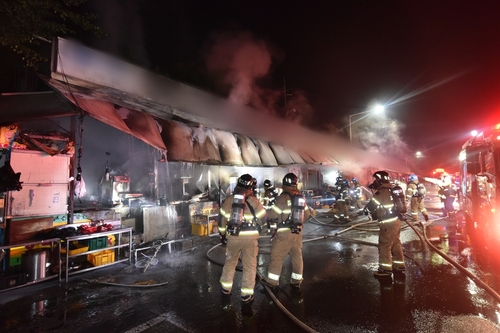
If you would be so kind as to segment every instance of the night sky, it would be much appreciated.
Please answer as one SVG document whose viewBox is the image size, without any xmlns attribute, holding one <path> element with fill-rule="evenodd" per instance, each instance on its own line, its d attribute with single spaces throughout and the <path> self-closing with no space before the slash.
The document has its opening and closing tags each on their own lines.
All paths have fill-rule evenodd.
<svg viewBox="0 0 500 333">
<path fill-rule="evenodd" d="M 424 152 L 426 168 L 454 165 L 461 146 L 471 131 L 499 122 L 500 94 L 500 1 L 491 0 L 481 1 L 290 1 L 191 0 L 173 1 L 155 0 L 91 1 L 101 17 L 100 23 L 109 34 L 108 38 L 96 42 L 96 46 L 106 51 L 125 54 L 140 64 L 200 88 L 212 89 L 215 84 L 206 77 L 217 74 L 223 84 L 214 93 L 233 91 L 238 82 L 245 82 L 251 93 L 241 88 L 239 96 L 247 102 L 260 93 L 259 102 L 264 109 L 271 99 L 286 86 L 302 98 L 300 103 L 309 105 L 310 124 L 319 128 L 329 124 L 338 129 L 344 128 L 343 136 L 348 137 L 349 115 L 366 111 L 376 101 L 386 105 L 386 116 L 396 137 L 377 148 L 382 152 L 390 146 L 401 145 L 397 155 L 403 158 L 418 150 Z M 249 43 L 253 45 L 248 56 L 243 57 L 246 65 L 255 62 L 252 66 L 226 68 L 234 58 L 224 56 L 223 50 L 241 48 Z M 378 121 L 371 115 L 370 122 Z"/>
</svg>

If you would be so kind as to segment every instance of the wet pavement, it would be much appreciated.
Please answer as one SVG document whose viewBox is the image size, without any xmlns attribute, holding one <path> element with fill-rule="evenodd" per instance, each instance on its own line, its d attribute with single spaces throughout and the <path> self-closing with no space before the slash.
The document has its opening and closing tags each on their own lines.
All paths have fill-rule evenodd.
<svg viewBox="0 0 500 333">
<path fill-rule="evenodd" d="M 407 267 L 406 278 L 377 279 L 372 276 L 377 266 L 377 227 L 364 216 L 353 215 L 353 221 L 346 224 L 334 224 L 332 217 L 323 212 L 304 227 L 304 281 L 300 292 L 294 292 L 289 286 L 290 266 L 289 258 L 285 261 L 279 289 L 270 293 L 258 281 L 255 290 L 255 301 L 249 306 L 242 306 L 238 289 L 241 282 L 241 273 L 237 271 L 232 295 L 228 297 L 221 294 L 219 281 L 224 257 L 224 248 L 219 245 L 218 237 L 213 237 L 190 251 L 168 253 L 165 249 L 158 253 L 159 264 L 149 267 L 147 271 L 122 263 L 102 269 L 71 276 L 68 283 L 51 280 L 0 293 L 0 331 L 7 332 L 305 332 L 500 332 L 499 297 L 495 290 L 500 291 L 500 277 L 497 259 L 474 242 L 474 238 L 460 221 L 438 219 L 436 214 L 428 226 L 403 224 L 402 239 Z M 270 252 L 269 236 L 264 236 L 259 242 L 259 274 L 265 274 Z M 469 276 L 458 267 L 465 267 L 474 277 Z M 490 287 L 489 291 L 481 286 L 481 282 Z M 436 250 L 443 253 L 448 259 L 443 258 Z"/>
</svg>

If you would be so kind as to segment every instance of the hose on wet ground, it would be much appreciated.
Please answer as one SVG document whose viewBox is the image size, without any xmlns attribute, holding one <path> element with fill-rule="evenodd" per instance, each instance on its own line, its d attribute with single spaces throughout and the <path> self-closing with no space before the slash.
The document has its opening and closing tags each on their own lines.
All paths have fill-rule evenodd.
<svg viewBox="0 0 500 333">
<path fill-rule="evenodd" d="M 314 238 L 303 239 L 303 243 L 324 239 L 329 238 L 338 238 L 342 240 L 372 246 L 378 246 L 378 244 L 357 239 L 347 238 L 339 235 L 350 230 L 356 230 L 359 226 L 377 223 L 372 220 L 370 216 L 368 216 L 369 220 L 365 222 L 357 223 L 343 229 L 332 234 L 320 235 L 303 235 L 307 237 L 311 236 Z M 294 322 L 303 329 L 308 332 L 317 332 L 311 328 L 297 318 L 291 313 L 284 306 L 276 297 L 270 288 L 266 285 L 262 284 L 268 294 L 281 311 Z M 218 244 L 208 250 L 206 254 L 208 260 L 223 267 L 224 262 L 218 262 L 209 255 L 216 248 L 223 244 Z M 337 227 L 341 225 L 332 225 L 320 221 L 314 217 L 312 217 L 318 224 Z M 414 227 L 409 222 L 408 224 L 417 234 L 423 243 L 423 240 Z M 260 281 L 264 278 L 262 276 L 258 271 L 257 274 Z M 409 256 L 405 255 L 405 257 L 411 260 L 414 259 Z M 262 236 L 259 238 L 266 238 L 271 236 Z M 237 266 L 237 270 L 242 271 Z M 409 252 L 406 249 L 405 252 Z M 421 268 L 420 265 L 416 264 Z"/>
<path fill-rule="evenodd" d="M 123 287 L 144 288 L 150 288 L 155 287 L 164 286 L 168 284 L 168 282 L 159 283 L 151 284 L 140 284 L 142 283 L 134 284 L 126 284 L 116 283 L 101 281 L 94 279 L 82 279 L 83 281 L 94 284 L 99 284 L 106 285 Z"/>
<path fill-rule="evenodd" d="M 268 294 L 279 309 L 296 324 L 307 332 L 318 333 L 292 314 L 277 298 L 269 287 L 263 284 L 262 285 Z M 206 256 L 209 261 L 222 266 L 224 265 L 224 262 L 221 263 L 210 257 L 210 253 L 216 248 L 223 245 L 221 244 L 217 244 L 208 250 Z M 262 275 L 258 271 L 257 273 L 258 279 L 259 281 L 263 279 Z M 237 270 L 242 271 L 237 266 Z M 263 237 L 269 237 L 268 235 Z"/>
<path fill-rule="evenodd" d="M 464 267 L 462 266 L 446 254 L 441 251 L 435 246 L 434 246 L 427 237 L 425 230 L 426 226 L 427 225 L 422 223 L 423 233 L 423 237 L 428 246 L 446 260 L 454 266 L 461 272 L 465 274 L 479 286 L 487 292 L 493 297 L 495 298 L 497 302 L 500 302 L 500 295 L 494 290 L 480 279 Z"/>
</svg>

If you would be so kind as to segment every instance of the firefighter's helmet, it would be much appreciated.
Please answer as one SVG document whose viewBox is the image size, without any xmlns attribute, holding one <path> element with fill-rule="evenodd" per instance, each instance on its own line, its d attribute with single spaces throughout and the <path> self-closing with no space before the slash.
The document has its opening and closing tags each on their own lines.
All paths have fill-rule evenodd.
<svg viewBox="0 0 500 333">
<path fill-rule="evenodd" d="M 411 181 L 416 181 L 414 182 L 418 181 L 418 179 L 417 175 L 413 174 L 412 173 L 409 177 L 410 182 Z"/>
<path fill-rule="evenodd" d="M 354 178 L 353 176 L 352 181 L 354 184 L 358 184 L 359 182 L 357 178 L 355 176 Z"/>
<path fill-rule="evenodd" d="M 373 175 L 374 178 L 380 180 L 380 182 L 385 183 L 390 183 L 390 178 L 389 174 L 385 171 L 376 171 Z"/>
<path fill-rule="evenodd" d="M 372 189 L 377 189 L 384 183 L 390 183 L 390 178 L 389 174 L 385 171 L 376 171 L 373 175 L 374 180 L 372 184 L 369 185 L 369 188 Z"/>
<path fill-rule="evenodd" d="M 268 188 L 272 186 L 272 184 L 270 180 L 266 179 L 263 184 L 265 188 Z"/>
<path fill-rule="evenodd" d="M 288 186 L 296 186 L 298 182 L 298 177 L 293 173 L 289 173 L 285 175 L 283 179 L 283 185 Z"/>
<path fill-rule="evenodd" d="M 254 185 L 255 182 L 253 177 L 249 174 L 244 174 L 238 178 L 238 186 L 248 189 L 252 189 Z"/>
</svg>

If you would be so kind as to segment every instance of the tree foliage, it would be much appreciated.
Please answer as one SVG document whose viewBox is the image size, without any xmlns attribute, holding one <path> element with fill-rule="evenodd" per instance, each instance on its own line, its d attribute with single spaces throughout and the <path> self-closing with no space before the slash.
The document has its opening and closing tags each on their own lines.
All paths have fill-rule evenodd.
<svg viewBox="0 0 500 333">
<path fill-rule="evenodd" d="M 95 14 L 83 12 L 81 6 L 88 0 L 0 0 L 0 45 L 7 47 L 19 55 L 26 66 L 33 69 L 37 68 L 39 63 L 49 60 L 39 52 L 42 41 L 51 41 L 52 38 L 59 36 L 75 35 L 77 30 L 84 30 L 96 35 L 100 35 L 100 29 L 92 23 L 97 18 Z"/>
</svg>

